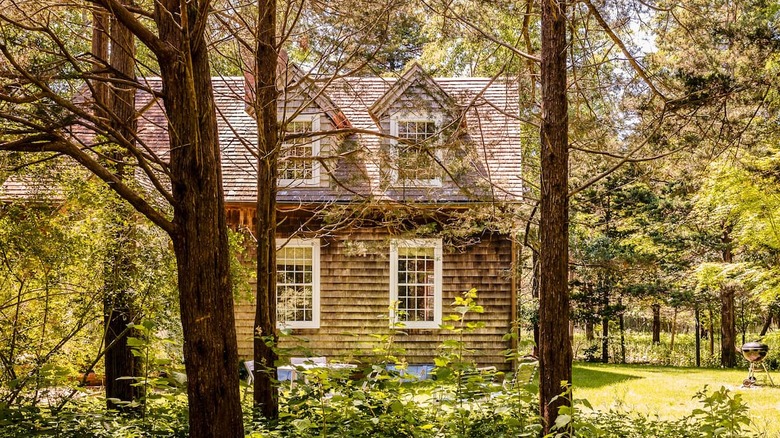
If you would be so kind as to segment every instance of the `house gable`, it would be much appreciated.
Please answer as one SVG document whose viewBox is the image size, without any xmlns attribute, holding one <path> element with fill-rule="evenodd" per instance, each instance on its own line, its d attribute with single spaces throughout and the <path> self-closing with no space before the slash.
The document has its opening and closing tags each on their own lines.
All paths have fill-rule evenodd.
<svg viewBox="0 0 780 438">
<path fill-rule="evenodd" d="M 290 63 L 287 53 L 283 51 L 279 54 L 277 69 L 277 89 L 279 93 L 279 101 L 288 102 L 280 107 L 280 121 L 285 121 L 295 119 L 299 111 L 308 107 L 318 108 L 323 114 L 329 118 L 332 125 L 339 130 L 351 127 L 350 122 L 341 110 L 315 82 L 310 76 L 306 74 L 295 63 Z M 244 73 L 244 90 L 246 105 L 246 110 L 249 115 L 254 116 L 254 109 L 251 104 L 255 99 L 256 94 L 254 83 L 253 65 L 250 64 L 248 69 Z M 290 105 L 295 101 L 299 105 Z"/>
<path fill-rule="evenodd" d="M 429 75 L 425 71 L 416 61 L 400 78 L 396 80 L 388 90 L 367 109 L 376 122 L 380 124 L 383 117 L 399 117 L 406 113 L 414 114 L 418 117 L 423 117 L 437 115 L 441 116 L 445 115 L 454 116 L 456 108 L 455 100 Z"/>
</svg>

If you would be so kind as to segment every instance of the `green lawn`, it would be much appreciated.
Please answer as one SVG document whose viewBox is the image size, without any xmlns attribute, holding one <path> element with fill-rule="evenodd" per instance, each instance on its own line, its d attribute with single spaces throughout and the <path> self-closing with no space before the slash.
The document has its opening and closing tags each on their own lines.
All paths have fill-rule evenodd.
<svg viewBox="0 0 780 438">
<path fill-rule="evenodd" d="M 728 370 L 628 365 L 611 365 L 578 363 L 574 365 L 573 375 L 574 397 L 587 399 L 595 409 L 606 411 L 610 409 L 639 412 L 651 415 L 657 414 L 662 419 L 680 418 L 690 413 L 701 404 L 693 396 L 707 384 L 712 391 L 724 386 L 734 394 L 739 392 L 750 408 L 750 413 L 758 431 L 766 431 L 768 437 L 780 437 L 780 387 L 763 386 L 752 388 L 739 388 L 742 382 L 747 376 L 747 369 Z M 780 386 L 780 372 L 772 372 L 772 379 Z M 757 375 L 759 383 L 764 383 L 765 375 L 762 369 Z"/>
</svg>

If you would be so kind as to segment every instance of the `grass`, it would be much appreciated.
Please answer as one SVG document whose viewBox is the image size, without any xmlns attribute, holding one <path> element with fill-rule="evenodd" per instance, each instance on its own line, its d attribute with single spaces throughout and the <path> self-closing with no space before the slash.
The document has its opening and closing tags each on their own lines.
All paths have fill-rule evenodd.
<svg viewBox="0 0 780 438">
<path fill-rule="evenodd" d="M 652 366 L 578 363 L 574 365 L 573 374 L 574 398 L 587 399 L 595 409 L 605 411 L 612 409 L 629 412 L 637 412 L 665 419 L 682 418 L 701 405 L 693 396 L 707 385 L 712 391 L 724 386 L 734 394 L 742 394 L 743 401 L 749 406 L 751 416 L 758 431 L 765 432 L 767 437 L 780 437 L 780 424 L 777 417 L 780 412 L 780 375 L 775 371 L 771 377 L 779 386 L 770 387 L 763 371 L 756 374 L 759 383 L 767 383 L 764 387 L 740 388 L 742 382 L 747 376 L 747 369 L 738 369 L 734 370 Z"/>
</svg>

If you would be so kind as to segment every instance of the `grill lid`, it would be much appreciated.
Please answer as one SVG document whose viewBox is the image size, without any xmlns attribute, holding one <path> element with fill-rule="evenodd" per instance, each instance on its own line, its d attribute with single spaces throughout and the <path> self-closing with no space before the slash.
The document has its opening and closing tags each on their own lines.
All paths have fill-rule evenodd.
<svg viewBox="0 0 780 438">
<path fill-rule="evenodd" d="M 750 342 L 742 345 L 741 351 L 746 360 L 757 363 L 762 361 L 766 356 L 769 349 L 768 345 L 758 342 Z"/>
<path fill-rule="evenodd" d="M 763 343 L 757 342 L 749 342 L 742 345 L 741 349 L 743 352 L 752 351 L 768 351 L 769 349 L 768 345 Z"/>
</svg>

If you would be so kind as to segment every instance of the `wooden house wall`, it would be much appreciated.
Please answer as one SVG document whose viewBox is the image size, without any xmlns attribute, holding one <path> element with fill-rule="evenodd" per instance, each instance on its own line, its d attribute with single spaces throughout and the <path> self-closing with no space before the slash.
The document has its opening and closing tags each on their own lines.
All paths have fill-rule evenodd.
<svg viewBox="0 0 780 438">
<path fill-rule="evenodd" d="M 283 349 L 292 348 L 290 355 L 323 355 L 333 359 L 370 359 L 380 342 L 371 334 L 388 334 L 389 292 L 389 243 L 393 236 L 385 229 L 354 229 L 321 237 L 320 261 L 321 309 L 319 329 L 294 329 L 291 336 L 282 338 L 280 345 Z M 495 235 L 463 249 L 454 249 L 445 243 L 443 259 L 443 316 L 455 313 L 452 304 L 455 297 L 472 288 L 478 288 L 477 303 L 485 308 L 484 314 L 469 314 L 466 319 L 484 321 L 485 327 L 463 335 L 471 356 L 482 366 L 492 365 L 505 370 L 512 366 L 505 360 L 504 351 L 511 346 L 503 337 L 510 329 L 512 317 L 511 241 Z M 431 364 L 443 340 L 456 338 L 454 333 L 437 329 L 406 329 L 404 335 L 395 336 L 395 347 L 404 351 L 397 356 L 404 357 L 410 364 Z M 238 302 L 236 311 L 240 353 L 242 357 L 251 357 L 254 313 L 254 305 L 250 302 Z M 280 231 L 280 237 L 288 237 L 298 221 L 290 220 L 285 222 L 290 228 Z M 244 218 L 250 220 L 251 212 L 245 209 Z M 232 214 L 235 220 L 241 215 Z"/>
</svg>

